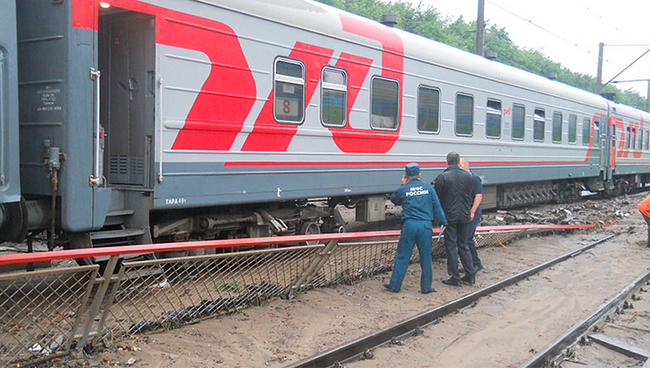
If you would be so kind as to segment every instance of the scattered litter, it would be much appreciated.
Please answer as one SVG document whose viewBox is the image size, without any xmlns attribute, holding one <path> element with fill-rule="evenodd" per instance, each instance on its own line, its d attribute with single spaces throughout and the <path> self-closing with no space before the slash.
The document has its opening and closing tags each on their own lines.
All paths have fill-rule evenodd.
<svg viewBox="0 0 650 368">
<path fill-rule="evenodd" d="M 150 287 L 150 288 L 155 289 L 162 289 L 171 287 L 171 286 L 167 279 L 164 280 L 151 286 Z"/>
<path fill-rule="evenodd" d="M 64 341 L 64 335 L 60 335 L 54 339 L 49 345 L 48 347 L 44 348 L 41 352 L 43 355 L 48 356 L 54 352 L 60 347 L 61 347 Z"/>
</svg>

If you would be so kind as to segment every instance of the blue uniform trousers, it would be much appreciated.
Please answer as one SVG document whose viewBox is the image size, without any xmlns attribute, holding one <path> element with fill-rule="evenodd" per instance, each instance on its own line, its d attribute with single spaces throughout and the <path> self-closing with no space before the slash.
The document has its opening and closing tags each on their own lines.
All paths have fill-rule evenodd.
<svg viewBox="0 0 650 368">
<path fill-rule="evenodd" d="M 390 287 L 396 291 L 400 290 L 411 256 L 414 244 L 417 243 L 421 268 L 422 270 L 420 284 L 421 292 L 425 292 L 431 290 L 432 278 L 432 221 L 405 219 L 399 241 L 390 282 Z"/>
<path fill-rule="evenodd" d="M 469 223 L 457 223 L 453 224 L 450 224 L 445 228 L 444 233 L 447 261 L 447 270 L 449 275 L 460 282 L 460 275 L 458 265 L 458 257 L 460 253 L 461 262 L 467 274 L 474 275 L 475 273 L 472 257 L 467 245 L 467 239 Z"/>
<path fill-rule="evenodd" d="M 481 261 L 478 255 L 475 240 L 474 242 L 474 237 L 476 229 L 481 219 L 482 214 L 482 210 L 479 208 L 474 215 L 474 219 L 470 222 L 468 232 L 467 243 L 470 253 L 472 257 L 472 261 L 475 269 L 480 265 L 481 265 Z"/>
</svg>

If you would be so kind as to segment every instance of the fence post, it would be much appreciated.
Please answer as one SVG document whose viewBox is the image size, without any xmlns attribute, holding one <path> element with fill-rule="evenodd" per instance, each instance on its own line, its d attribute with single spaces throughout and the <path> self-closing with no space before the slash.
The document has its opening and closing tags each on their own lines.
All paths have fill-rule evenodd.
<svg viewBox="0 0 650 368">
<path fill-rule="evenodd" d="M 314 274 L 320 270 L 325 263 L 329 258 L 333 251 L 338 245 L 338 240 L 330 240 L 326 246 L 319 252 L 305 272 L 303 272 L 299 278 L 290 289 L 286 292 L 286 296 L 289 298 L 293 296 L 296 290 L 300 289 L 306 282 L 310 281 Z"/>
<path fill-rule="evenodd" d="M 109 296 L 106 302 L 104 311 L 97 327 L 98 336 L 101 338 L 101 332 L 103 329 L 106 320 L 113 304 L 117 291 L 124 276 L 126 267 L 120 267 L 120 269 L 117 277 L 111 280 L 113 283 Z"/>
<path fill-rule="evenodd" d="M 81 340 L 77 346 L 77 350 L 82 350 L 87 342 L 93 323 L 105 296 L 113 274 L 119 259 L 119 255 L 112 255 L 109 259 L 106 267 L 104 271 L 103 278 L 101 283 L 94 298 L 93 303 L 88 313 L 87 320 L 84 327 L 83 336 Z M 110 304 L 105 307 L 110 309 Z M 99 335 L 100 331 L 97 332 Z"/>
<path fill-rule="evenodd" d="M 66 351 L 69 352 L 71 348 L 72 343 L 80 324 L 83 320 L 83 309 L 87 304 L 93 289 L 93 284 L 97 277 L 99 266 L 95 265 L 95 268 L 91 274 L 88 281 L 88 285 L 84 294 L 82 301 L 79 306 L 73 327 L 70 333 L 70 337 L 66 346 Z"/>
</svg>

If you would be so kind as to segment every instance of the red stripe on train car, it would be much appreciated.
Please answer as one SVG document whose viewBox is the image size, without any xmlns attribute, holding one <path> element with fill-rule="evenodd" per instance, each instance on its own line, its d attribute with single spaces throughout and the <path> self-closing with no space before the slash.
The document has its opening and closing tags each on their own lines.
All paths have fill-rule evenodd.
<svg viewBox="0 0 650 368">
<path fill-rule="evenodd" d="M 418 162 L 420 165 L 447 166 L 446 161 L 422 161 L 413 160 L 401 162 L 363 161 L 335 162 L 311 162 L 307 161 L 285 162 L 259 161 L 225 162 L 223 166 L 230 167 L 253 167 L 257 166 L 261 167 L 288 166 L 377 166 L 381 165 L 386 166 L 404 165 L 411 162 Z M 585 161 L 481 161 L 473 160 L 471 164 L 475 167 L 478 165 L 489 165 L 493 166 L 502 165 L 510 166 L 535 164 L 536 165 L 579 164 L 585 163 Z"/>
</svg>

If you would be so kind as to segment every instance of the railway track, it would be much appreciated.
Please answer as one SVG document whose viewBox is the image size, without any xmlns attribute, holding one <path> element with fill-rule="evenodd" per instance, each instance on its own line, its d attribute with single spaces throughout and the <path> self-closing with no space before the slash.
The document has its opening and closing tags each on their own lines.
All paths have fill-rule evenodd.
<svg viewBox="0 0 650 368">
<path fill-rule="evenodd" d="M 570 367 L 579 365 L 593 367 L 620 366 L 642 362 L 644 367 L 650 367 L 650 351 L 638 346 L 647 346 L 650 341 L 648 326 L 650 322 L 650 302 L 639 295 L 648 292 L 642 287 L 650 285 L 650 272 L 646 272 L 623 289 L 581 321 L 577 323 L 530 359 L 519 366 L 519 368 L 530 368 L 546 366 L 561 367 Z M 636 341 L 635 346 L 631 345 L 628 341 Z M 609 351 L 599 349 L 597 345 Z"/>
<path fill-rule="evenodd" d="M 586 252 L 597 246 L 612 239 L 614 235 L 610 235 L 556 258 L 440 306 L 416 315 L 384 329 L 288 366 L 292 368 L 303 367 L 341 367 L 386 367 L 398 364 L 405 366 L 416 363 L 409 361 L 409 357 L 418 354 L 417 350 L 425 349 L 433 362 L 442 366 L 513 366 L 526 359 L 512 360 L 517 358 L 499 358 L 500 353 L 492 351 L 492 361 L 466 359 L 458 354 L 458 349 L 453 346 L 460 339 L 474 338 L 472 334 L 481 332 L 461 333 L 449 343 L 434 341 L 432 349 L 428 340 L 438 340 L 449 337 L 444 333 L 438 333 L 439 328 L 449 330 L 450 326 L 462 325 L 462 322 L 449 323 L 446 321 L 462 314 L 466 324 L 485 325 L 487 330 L 496 328 L 489 322 L 479 322 L 486 315 L 478 312 L 475 316 L 473 311 L 479 303 L 485 309 L 485 303 L 507 299 L 516 305 L 517 297 L 511 296 L 519 294 L 517 283 L 521 281 L 548 284 L 554 273 L 562 272 L 563 267 L 567 267 L 577 274 L 588 274 L 589 264 L 599 257 L 597 250 Z M 607 308 L 614 308 L 625 299 L 629 298 L 633 289 L 646 282 L 650 274 L 644 274 L 593 312 L 576 326 L 583 326 L 574 331 L 562 333 L 553 343 L 545 347 L 541 338 L 536 343 L 539 348 L 531 348 L 525 355 L 528 360 L 522 367 L 540 366 L 554 358 L 560 361 L 565 357 L 561 352 L 566 350 L 566 344 L 570 344 L 579 339 L 579 333 L 587 330 L 600 318 L 607 315 Z M 563 297 L 555 298 L 547 291 L 549 286 L 535 285 L 541 295 L 547 299 L 558 299 L 557 308 L 563 303 Z M 539 311 L 531 307 L 530 314 L 546 314 L 546 318 L 550 318 L 554 314 L 542 307 Z M 508 336 L 501 336 L 498 340 L 509 341 Z M 581 288 L 577 285 L 568 284 L 569 288 Z M 446 351 L 456 357 L 445 357 Z M 494 312 L 486 314 L 494 318 Z M 577 261 L 582 255 L 585 260 Z M 601 295 L 593 295 L 596 300 Z M 480 355 L 480 348 L 475 354 Z M 507 296 L 499 296 L 505 292 Z M 484 303 L 484 299 L 492 299 Z"/>
</svg>

